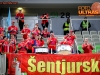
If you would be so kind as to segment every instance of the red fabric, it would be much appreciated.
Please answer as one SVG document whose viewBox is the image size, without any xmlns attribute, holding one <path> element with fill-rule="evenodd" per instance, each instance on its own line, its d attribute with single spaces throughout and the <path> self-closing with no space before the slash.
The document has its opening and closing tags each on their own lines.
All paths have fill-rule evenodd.
<svg viewBox="0 0 100 75">
<path fill-rule="evenodd" d="M 39 35 L 40 34 L 40 30 L 38 29 L 34 29 L 30 32 L 32 32 L 32 37 L 35 38 L 35 36 Z"/>
<path fill-rule="evenodd" d="M 44 38 L 48 38 L 47 37 L 50 33 L 50 32 L 43 30 L 42 33 Z"/>
<path fill-rule="evenodd" d="M 31 53 L 33 54 L 7 54 L 8 59 L 9 63 L 8 70 L 9 75 L 13 75 L 11 74 L 15 71 L 12 66 L 13 66 L 13 63 L 12 63 L 14 60 L 14 58 L 18 58 L 17 59 L 20 64 L 21 72 L 27 73 L 27 75 L 100 75 L 100 54 L 79 54 L 65 55 L 49 54 L 35 54 Z"/>
<path fill-rule="evenodd" d="M 9 53 L 14 53 L 16 49 L 16 40 L 15 39 L 11 39 L 9 45 Z"/>
<path fill-rule="evenodd" d="M 0 27 L 0 35 L 3 31 L 4 33 L 4 28 L 2 27 Z"/>
<path fill-rule="evenodd" d="M 10 51 L 8 50 L 9 48 L 9 42 L 8 41 L 4 41 L 3 44 L 3 52 L 6 53 Z"/>
<path fill-rule="evenodd" d="M 15 35 L 17 34 L 18 30 L 19 29 L 15 26 L 10 26 L 9 28 L 8 26 L 8 31 L 11 31 L 10 34 Z"/>
<path fill-rule="evenodd" d="M 3 48 L 2 49 L 2 44 L 4 41 L 5 40 L 0 40 L 0 52 L 2 52 Z"/>
<path fill-rule="evenodd" d="M 38 40 L 37 43 L 39 47 L 42 47 L 44 44 L 44 40 Z"/>
<path fill-rule="evenodd" d="M 18 45 L 18 48 L 20 48 L 19 51 L 19 53 L 23 52 L 21 53 L 26 52 L 26 48 L 25 47 L 27 46 L 27 42 L 26 41 L 22 41 L 24 42 L 20 42 Z"/>
<path fill-rule="evenodd" d="M 16 15 L 16 19 L 17 18 L 21 17 L 19 18 L 24 19 L 24 14 L 22 13 L 17 13 Z M 24 22 L 24 20 L 20 20 L 23 22 Z"/>
<path fill-rule="evenodd" d="M 82 44 L 82 47 L 84 51 L 84 53 L 92 53 L 93 47 L 92 45 L 88 44 L 89 45 L 85 44 Z"/>
<path fill-rule="evenodd" d="M 34 40 L 30 39 L 32 38 L 27 38 L 29 39 L 26 39 L 27 45 L 26 44 L 27 49 L 33 50 L 31 51 L 34 52 L 34 50 L 32 46 L 34 44 Z"/>
<path fill-rule="evenodd" d="M 48 45 L 49 50 L 52 49 L 52 50 L 56 50 L 57 38 L 53 37 L 54 38 L 48 38 L 48 41 L 50 41 Z"/>
<path fill-rule="evenodd" d="M 68 45 L 72 46 L 72 43 L 69 41 L 65 42 L 67 41 L 63 41 L 59 43 L 61 44 L 59 45 Z"/>
<path fill-rule="evenodd" d="M 42 20 L 42 24 L 46 24 L 48 21 L 49 20 Z M 46 17 L 50 17 L 49 16 L 47 13 L 46 16 Z M 44 16 L 43 15 L 39 18 L 43 18 Z M 47 18 L 47 19 L 48 19 L 49 18 Z"/>
<path fill-rule="evenodd" d="M 25 33 L 23 36 L 24 39 L 27 39 L 28 38 L 28 34 L 30 34 L 30 32 L 31 32 L 29 28 L 25 28 L 23 29 L 22 29 L 21 33 Z"/>
</svg>

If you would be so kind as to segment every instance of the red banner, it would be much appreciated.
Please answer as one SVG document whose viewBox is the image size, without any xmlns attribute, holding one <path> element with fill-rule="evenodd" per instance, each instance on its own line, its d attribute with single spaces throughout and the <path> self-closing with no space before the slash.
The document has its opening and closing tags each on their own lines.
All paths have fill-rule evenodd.
<svg viewBox="0 0 100 75">
<path fill-rule="evenodd" d="M 81 54 L 65 55 L 59 55 L 43 54 L 8 54 L 7 57 L 8 55 L 9 63 L 9 70 L 8 70 L 10 75 L 12 74 L 10 73 L 14 73 L 14 68 L 13 63 L 15 57 L 16 59 L 16 60 L 20 62 L 20 67 L 22 72 L 26 72 L 29 75 L 100 75 L 100 54 Z"/>
</svg>

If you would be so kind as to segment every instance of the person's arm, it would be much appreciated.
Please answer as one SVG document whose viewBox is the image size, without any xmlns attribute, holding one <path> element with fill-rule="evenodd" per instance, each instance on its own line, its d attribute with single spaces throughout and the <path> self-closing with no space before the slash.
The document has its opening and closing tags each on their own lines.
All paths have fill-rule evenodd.
<svg viewBox="0 0 100 75">
<path fill-rule="evenodd" d="M 90 47 L 93 51 L 94 48 L 90 43 Z"/>
<path fill-rule="evenodd" d="M 24 14 L 22 12 L 21 16 L 21 19 L 24 19 Z"/>
<path fill-rule="evenodd" d="M 15 19 L 18 19 L 19 18 L 19 14 L 17 13 L 15 17 Z"/>
</svg>

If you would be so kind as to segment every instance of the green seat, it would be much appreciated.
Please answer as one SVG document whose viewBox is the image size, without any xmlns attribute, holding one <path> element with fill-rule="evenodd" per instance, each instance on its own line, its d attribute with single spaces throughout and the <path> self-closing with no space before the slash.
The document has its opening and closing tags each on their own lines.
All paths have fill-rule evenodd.
<svg viewBox="0 0 100 75">
<path fill-rule="evenodd" d="M 82 45 L 78 45 L 78 49 L 82 54 L 83 52 Z"/>
<path fill-rule="evenodd" d="M 96 50 L 99 51 L 100 51 L 100 45 L 95 45 Z"/>
<path fill-rule="evenodd" d="M 92 53 L 96 53 L 96 50 L 92 50 Z"/>
</svg>

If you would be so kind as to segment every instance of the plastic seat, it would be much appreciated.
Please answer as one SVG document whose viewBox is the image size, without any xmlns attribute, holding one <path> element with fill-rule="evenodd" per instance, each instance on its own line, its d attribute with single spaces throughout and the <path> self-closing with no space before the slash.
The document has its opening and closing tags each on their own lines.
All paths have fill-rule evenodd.
<svg viewBox="0 0 100 75">
<path fill-rule="evenodd" d="M 100 42 L 99 38 L 93 38 L 93 42 Z"/>
<path fill-rule="evenodd" d="M 91 37 L 92 39 L 97 38 L 99 38 L 99 35 L 98 34 L 95 34 L 91 35 Z"/>
<path fill-rule="evenodd" d="M 98 31 L 98 35 L 100 35 L 100 31 Z"/>
<path fill-rule="evenodd" d="M 83 38 L 82 35 L 76 35 L 76 38 Z"/>
<path fill-rule="evenodd" d="M 95 34 L 97 34 L 97 31 L 90 31 L 90 35 Z"/>
<path fill-rule="evenodd" d="M 83 35 L 83 38 L 91 38 L 91 36 L 87 34 Z"/>
<path fill-rule="evenodd" d="M 92 53 L 97 53 L 96 50 L 92 50 Z"/>
<path fill-rule="evenodd" d="M 83 43 L 84 42 L 79 42 L 81 41 L 77 42 L 77 45 L 82 45 Z"/>
<path fill-rule="evenodd" d="M 95 47 L 97 51 L 97 53 L 100 49 L 100 45 L 95 45 Z"/>
<path fill-rule="evenodd" d="M 83 42 L 83 38 L 77 38 L 76 41 L 79 42 Z"/>
<path fill-rule="evenodd" d="M 87 34 L 89 35 L 89 31 L 82 31 L 82 35 Z"/>
<path fill-rule="evenodd" d="M 79 34 L 81 35 L 81 31 L 76 31 L 75 33 L 76 35 Z"/>
</svg>

